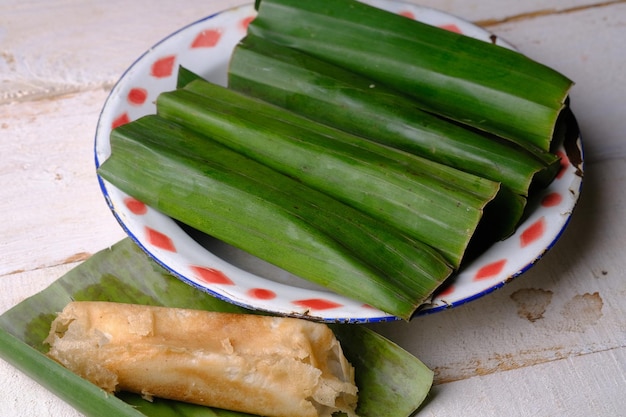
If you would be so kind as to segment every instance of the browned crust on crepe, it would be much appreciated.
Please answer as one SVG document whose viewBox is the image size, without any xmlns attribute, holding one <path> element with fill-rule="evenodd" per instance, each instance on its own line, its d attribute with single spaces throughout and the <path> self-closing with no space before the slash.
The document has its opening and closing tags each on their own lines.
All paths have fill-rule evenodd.
<svg viewBox="0 0 626 417">
<path fill-rule="evenodd" d="M 334 411 L 342 411 L 353 417 L 357 398 L 357 389 L 354 383 L 354 370 L 342 353 L 341 346 L 327 325 L 299 319 L 243 314 L 234 314 L 106 302 L 72 302 L 53 321 L 47 341 L 51 345 L 49 356 L 74 372 L 110 392 L 125 391 L 140 393 L 147 398 L 160 397 L 266 416 L 287 417 L 330 417 Z"/>
</svg>

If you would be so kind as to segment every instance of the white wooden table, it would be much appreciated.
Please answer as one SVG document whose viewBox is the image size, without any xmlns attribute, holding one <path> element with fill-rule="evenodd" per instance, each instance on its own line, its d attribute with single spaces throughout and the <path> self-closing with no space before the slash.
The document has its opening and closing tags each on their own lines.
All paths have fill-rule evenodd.
<svg viewBox="0 0 626 417">
<path fill-rule="evenodd" d="M 374 327 L 418 356 L 437 373 L 431 399 L 422 409 L 419 416 L 506 416 L 553 417 L 626 416 L 626 99 L 626 2 L 582 0 L 525 1 L 503 0 L 424 0 L 419 4 L 436 7 L 480 24 L 510 42 L 526 54 L 563 72 L 577 83 L 571 95 L 572 106 L 581 126 L 586 152 L 586 172 L 582 197 L 571 223 L 561 240 L 536 267 L 501 290 L 461 307 L 403 323 L 382 324 Z M 153 1 L 143 0 L 127 1 L 2 0 L 0 10 L 0 313 L 40 290 L 96 252 L 125 237 L 102 198 L 95 177 L 92 148 L 95 127 L 102 104 L 114 82 L 136 57 L 167 34 L 197 19 L 242 2 L 223 0 Z M 0 360 L 0 415 L 18 417 L 76 417 L 80 414 L 8 364 Z"/>
</svg>

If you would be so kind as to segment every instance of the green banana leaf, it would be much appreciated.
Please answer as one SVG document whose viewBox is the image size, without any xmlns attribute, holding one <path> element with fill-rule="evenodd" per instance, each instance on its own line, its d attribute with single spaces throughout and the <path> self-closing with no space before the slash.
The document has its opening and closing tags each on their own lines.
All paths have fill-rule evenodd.
<svg viewBox="0 0 626 417">
<path fill-rule="evenodd" d="M 149 402 L 137 395 L 125 393 L 111 395 L 69 371 L 46 356 L 47 347 L 43 342 L 57 313 L 72 300 L 97 300 L 232 312 L 251 313 L 246 310 L 220 300 L 193 288 L 172 276 L 152 260 L 128 238 L 109 248 L 101 251 L 60 278 L 43 291 L 27 299 L 0 316 L 0 356 L 86 415 L 96 417 L 244 417 L 248 414 L 159 399 Z M 411 415 L 426 398 L 433 381 L 433 373 L 419 360 L 392 342 L 363 326 L 357 325 L 333 325 L 332 329 L 341 342 L 347 357 L 354 366 L 360 398 L 357 411 L 361 417 L 399 417 Z"/>
</svg>

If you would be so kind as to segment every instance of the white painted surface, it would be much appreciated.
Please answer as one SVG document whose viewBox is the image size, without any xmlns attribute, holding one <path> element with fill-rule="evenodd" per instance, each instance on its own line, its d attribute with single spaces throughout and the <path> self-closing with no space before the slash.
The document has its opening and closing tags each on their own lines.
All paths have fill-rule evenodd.
<svg viewBox="0 0 626 417">
<path fill-rule="evenodd" d="M 499 291 L 459 308 L 419 318 L 410 323 L 381 324 L 374 327 L 414 353 L 436 371 L 436 386 L 419 416 L 624 416 L 626 408 L 626 258 L 623 251 L 626 246 L 626 117 L 626 55 L 622 46 L 626 35 L 626 2 L 598 3 L 580 0 L 543 1 L 420 1 L 470 20 L 490 23 L 488 28 L 517 46 L 521 51 L 565 73 L 577 82 L 572 94 L 572 106 L 581 125 L 586 148 L 587 168 L 581 201 L 563 238 L 535 268 Z M 98 114 L 110 87 L 134 59 L 152 44 L 183 25 L 230 6 L 246 3 L 226 0 L 177 2 L 119 1 L 110 2 L 53 0 L 45 2 L 8 0 L 0 3 L 0 246 L 0 312 L 45 287 L 90 255 L 125 236 L 107 209 L 97 185 L 93 166 L 92 141 Z M 53 416 L 76 417 L 81 415 L 8 364 L 0 360 L 0 415 L 23 417 Z"/>
</svg>

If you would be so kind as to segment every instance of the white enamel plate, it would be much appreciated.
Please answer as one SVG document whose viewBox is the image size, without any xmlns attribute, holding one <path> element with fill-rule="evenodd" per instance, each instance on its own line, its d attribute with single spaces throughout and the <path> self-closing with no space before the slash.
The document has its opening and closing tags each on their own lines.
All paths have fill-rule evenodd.
<svg viewBox="0 0 626 417">
<path fill-rule="evenodd" d="M 289 315 L 307 317 L 328 322 L 369 322 L 395 320 L 394 316 L 325 290 L 225 244 L 187 229 L 170 218 L 130 197 L 106 181 L 99 179 L 102 191 L 113 213 L 128 235 L 149 255 L 178 278 L 217 297 L 248 308 Z M 226 85 L 228 61 L 235 45 L 245 35 L 248 23 L 255 17 L 255 10 L 251 5 L 227 10 L 200 20 L 170 35 L 141 56 L 123 75 L 113 89 L 104 105 L 97 128 L 95 142 L 96 168 L 110 155 L 109 134 L 114 127 L 156 112 L 154 101 L 161 92 L 172 90 L 176 87 L 177 68 L 181 65 L 218 84 Z M 457 274 L 419 314 L 431 313 L 462 304 L 491 292 L 530 268 L 557 241 L 567 224 L 578 199 L 582 180 L 582 156 L 580 139 L 577 134 L 559 152 L 563 159 L 562 169 L 557 179 L 533 201 L 530 215 L 513 236 L 496 244 Z M 433 25 L 507 47 L 511 47 L 491 34 L 469 23 L 444 13 L 410 4 L 387 0 L 369 0 L 371 4 Z"/>
</svg>

